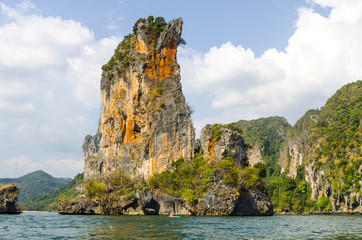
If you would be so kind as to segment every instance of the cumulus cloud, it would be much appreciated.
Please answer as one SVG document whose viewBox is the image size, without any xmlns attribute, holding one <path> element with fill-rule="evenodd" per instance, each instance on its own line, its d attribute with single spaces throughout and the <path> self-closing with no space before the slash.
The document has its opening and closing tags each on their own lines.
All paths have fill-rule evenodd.
<svg viewBox="0 0 362 240">
<path fill-rule="evenodd" d="M 36 162 L 32 160 L 25 156 L 19 156 L 21 157 L 16 157 L 4 160 L 0 160 L 0 163 L 2 167 L 0 170 L 0 174 L 1 178 L 11 178 L 20 177 L 28 173 L 38 170 L 42 170 L 48 173 L 54 177 L 64 177 L 73 178 L 77 174 L 83 172 L 84 163 L 82 160 L 66 159 L 61 159 L 57 160 L 53 159 L 43 162 Z"/>
<path fill-rule="evenodd" d="M 95 40 L 93 32 L 80 23 L 73 20 L 65 20 L 59 17 L 43 17 L 39 9 L 29 1 L 24 1 L 13 8 L 1 3 L 0 40 L 0 141 L 1 161 L 7 161 L 9 170 L 14 162 L 27 171 L 37 168 L 50 171 L 57 169 L 66 175 L 66 165 L 76 166 L 77 172 L 81 170 L 77 161 L 70 159 L 82 159 L 82 142 L 85 136 L 96 132 L 100 104 L 99 85 L 102 64 L 108 61 L 119 41 L 120 37 L 112 37 L 99 40 Z M 2 167 L 1 171 L 5 174 L 7 170 Z M 68 159 L 66 160 L 48 160 L 50 159 Z M 67 169 L 74 175 L 71 168 Z M 21 155 L 28 157 L 13 157 Z M 44 164 L 43 168 L 38 164 Z"/>
<path fill-rule="evenodd" d="M 321 107 L 334 92 L 344 84 L 361 79 L 362 73 L 362 45 L 360 41 L 362 34 L 362 1 L 328 0 L 309 0 L 310 8 L 299 8 L 299 15 L 294 34 L 289 38 L 288 45 L 284 51 L 269 49 L 260 56 L 256 56 L 251 49 L 246 49 L 242 46 L 236 46 L 229 42 L 212 48 L 205 54 L 195 52 L 190 49 L 181 49 L 179 55 L 183 84 L 187 97 L 194 99 L 194 95 L 211 97 L 211 104 L 200 103 L 191 101 L 197 111 L 207 109 L 214 112 L 214 118 L 226 122 L 277 115 L 285 116 L 292 124 L 305 113 L 308 109 Z M 324 17 L 313 10 L 313 6 L 318 4 L 331 10 L 329 16 Z M 202 122 L 199 114 L 197 121 Z"/>
</svg>

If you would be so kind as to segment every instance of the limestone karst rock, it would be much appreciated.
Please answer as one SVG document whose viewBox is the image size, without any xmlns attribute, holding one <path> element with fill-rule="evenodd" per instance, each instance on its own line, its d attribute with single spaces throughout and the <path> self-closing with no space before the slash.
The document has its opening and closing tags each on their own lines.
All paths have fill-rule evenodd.
<svg viewBox="0 0 362 240">
<path fill-rule="evenodd" d="M 362 199 L 361 195 L 362 175 L 362 146 L 361 142 L 362 136 L 362 81 L 359 80 L 348 84 L 339 89 L 326 103 L 321 109 L 309 110 L 298 120 L 293 128 L 289 131 L 287 141 L 284 142 L 280 150 L 280 157 L 277 162 L 281 167 L 281 171 L 293 178 L 297 177 L 298 167 L 303 169 L 305 173 L 305 181 L 311 186 L 311 198 L 317 202 L 322 199 L 326 199 L 329 205 L 327 209 L 329 212 L 338 213 L 349 213 L 362 214 Z"/>
<path fill-rule="evenodd" d="M 146 179 L 156 173 L 163 171 L 173 161 L 182 157 L 187 160 L 193 158 L 194 140 L 194 130 L 190 116 L 190 110 L 182 93 L 180 78 L 180 68 L 176 58 L 177 48 L 180 42 L 183 22 L 181 18 L 173 20 L 167 23 L 161 18 L 140 19 L 134 26 L 134 33 L 125 37 L 124 41 L 120 43 L 111 59 L 103 68 L 101 83 L 101 111 L 98 130 L 95 136 L 86 136 L 83 146 L 85 161 L 85 179 L 93 175 L 100 177 L 121 168 L 125 173 L 134 178 L 139 177 Z"/>
<path fill-rule="evenodd" d="M 205 135 L 197 145 L 207 144 L 211 140 L 213 149 L 204 150 L 205 163 L 210 164 L 203 177 L 191 182 L 203 182 L 197 200 L 194 191 L 177 186 L 174 192 L 165 191 L 160 185 L 154 184 L 156 178 L 169 170 L 176 172 L 174 167 L 177 162 L 188 163 L 198 162 L 194 160 L 195 142 L 195 134 L 190 115 L 191 111 L 182 93 L 180 79 L 180 68 L 176 60 L 177 48 L 180 43 L 184 42 L 181 38 L 182 22 L 180 18 L 166 23 L 163 19 L 150 17 L 146 19 L 139 19 L 133 29 L 133 34 L 128 35 L 119 45 L 109 62 L 103 66 L 101 85 L 101 111 L 97 133 L 93 136 L 87 135 L 83 145 L 85 164 L 84 175 L 86 184 L 79 186 L 80 194 L 74 199 L 61 199 L 58 203 L 58 212 L 62 214 L 99 214 L 152 215 L 173 213 L 183 215 L 273 215 L 273 208 L 265 191 L 257 189 L 257 184 L 253 187 L 244 186 L 239 183 L 232 185 L 224 179 L 226 172 L 217 169 L 216 162 L 230 156 L 238 168 L 248 165 L 243 137 L 237 131 L 221 128 L 220 142 Z M 175 174 L 172 180 L 179 179 Z M 205 154 L 212 154 L 211 158 Z M 193 177 L 199 175 L 192 173 Z"/>
<path fill-rule="evenodd" d="M 248 166 L 246 150 L 244 141 L 241 135 L 236 131 L 227 128 L 221 125 L 217 124 L 213 125 L 208 124 L 201 130 L 200 143 L 200 154 L 205 158 L 218 161 L 224 158 L 229 157 L 237 164 L 241 166 Z"/>
<path fill-rule="evenodd" d="M 18 190 L 16 185 L 15 184 L 1 185 L 0 183 L 0 214 L 18 214 L 22 213 L 20 206 L 18 204 Z"/>
</svg>

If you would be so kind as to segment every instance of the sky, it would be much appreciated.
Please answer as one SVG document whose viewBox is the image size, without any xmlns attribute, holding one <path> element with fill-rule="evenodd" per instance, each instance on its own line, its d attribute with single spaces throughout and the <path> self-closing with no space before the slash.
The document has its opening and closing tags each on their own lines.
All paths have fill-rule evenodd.
<svg viewBox="0 0 362 240">
<path fill-rule="evenodd" d="M 292 126 L 309 109 L 320 108 L 341 86 L 362 78 L 362 0 L 196 0 L 173 1 L 169 0 L 150 1 L 146 0 L 0 0 L 0 178 L 21 176 L 30 172 L 41 169 L 56 177 L 72 177 L 83 170 L 83 157 L 82 146 L 85 135 L 96 133 L 100 111 L 100 92 L 101 66 L 107 62 L 124 36 L 130 33 L 135 22 L 141 17 L 162 16 L 168 21 L 182 16 L 184 22 L 182 36 L 187 42 L 186 46 L 178 49 L 178 59 L 181 69 L 181 81 L 186 101 L 196 110 L 192 116 L 197 135 L 206 123 L 226 123 L 272 116 L 284 116 Z"/>
</svg>

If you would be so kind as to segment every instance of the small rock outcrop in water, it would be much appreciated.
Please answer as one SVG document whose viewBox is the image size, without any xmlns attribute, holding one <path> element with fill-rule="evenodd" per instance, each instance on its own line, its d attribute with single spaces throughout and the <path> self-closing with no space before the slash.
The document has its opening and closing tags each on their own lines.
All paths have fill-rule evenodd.
<svg viewBox="0 0 362 240">
<path fill-rule="evenodd" d="M 0 214 L 19 214 L 23 212 L 18 204 L 18 190 L 16 185 L 15 184 L 3 185 L 0 184 Z"/>
<path fill-rule="evenodd" d="M 87 136 L 83 145 L 85 161 L 85 169 L 84 174 L 86 179 L 93 175 L 100 177 L 121 168 L 132 178 L 139 177 L 146 179 L 154 174 L 163 171 L 173 161 L 182 157 L 187 160 L 193 158 L 194 140 L 194 129 L 191 121 L 189 108 L 182 93 L 180 79 L 180 68 L 176 58 L 177 48 L 180 42 L 183 22 L 181 18 L 173 20 L 167 23 L 161 18 L 149 18 L 148 20 L 142 19 L 137 22 L 134 28 L 134 33 L 127 36 L 119 45 L 111 59 L 103 68 L 101 83 L 101 113 L 98 130 L 95 136 Z"/>
</svg>

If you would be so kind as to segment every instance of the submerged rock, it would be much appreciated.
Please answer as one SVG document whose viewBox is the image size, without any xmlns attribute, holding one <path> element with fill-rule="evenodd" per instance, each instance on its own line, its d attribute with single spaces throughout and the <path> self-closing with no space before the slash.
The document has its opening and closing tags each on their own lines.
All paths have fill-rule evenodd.
<svg viewBox="0 0 362 240">
<path fill-rule="evenodd" d="M 16 185 L 15 184 L 3 185 L 0 184 L 0 214 L 19 214 L 23 212 L 18 204 L 18 190 Z"/>
</svg>

